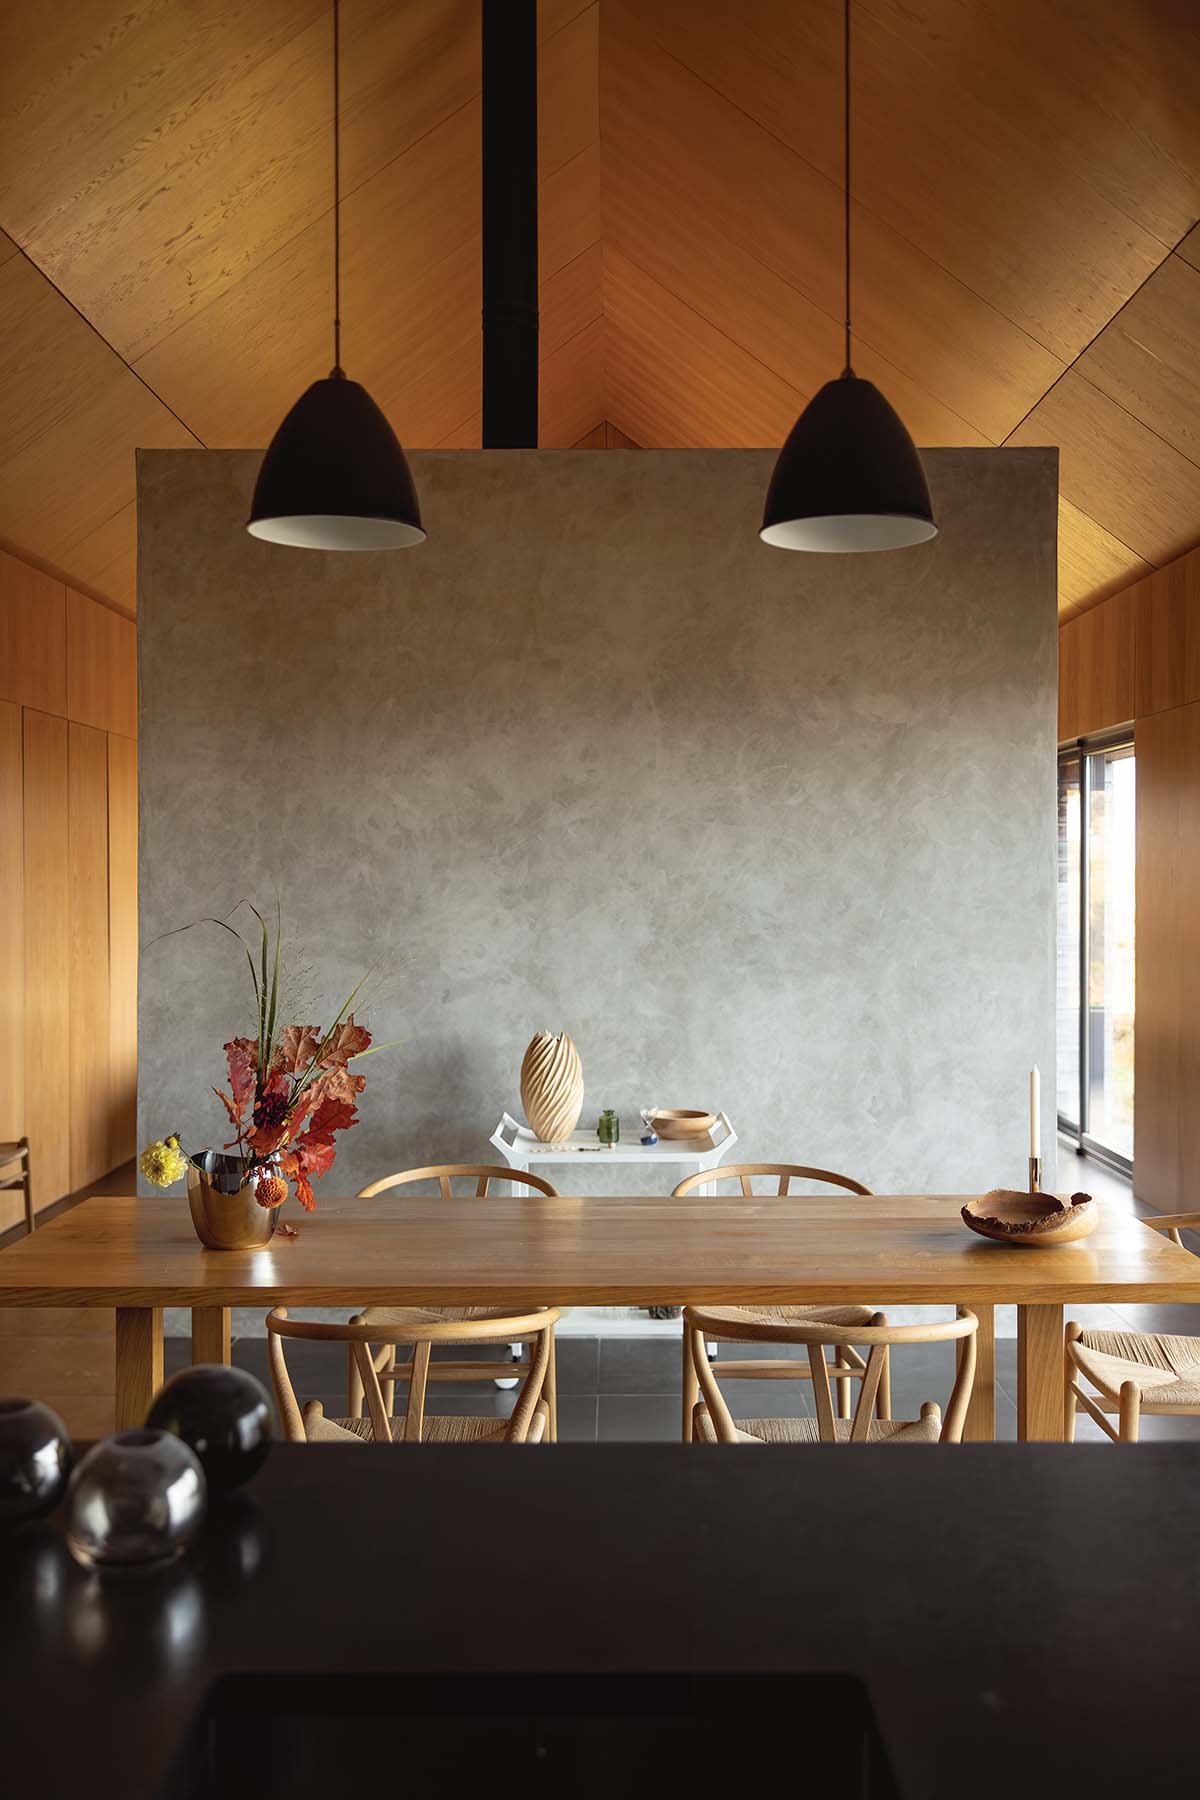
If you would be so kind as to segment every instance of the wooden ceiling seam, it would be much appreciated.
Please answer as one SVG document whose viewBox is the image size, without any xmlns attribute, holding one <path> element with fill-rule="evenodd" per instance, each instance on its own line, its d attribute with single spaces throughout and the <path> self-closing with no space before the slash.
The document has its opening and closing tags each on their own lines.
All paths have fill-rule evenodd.
<svg viewBox="0 0 1200 1800">
<path fill-rule="evenodd" d="M 1059 604 L 1076 614 L 1179 554 L 1200 532 L 1200 116 L 1185 103 L 1200 65 L 1200 36 L 1172 6 L 1131 15 L 1124 0 L 1092 0 L 1094 15 L 1057 20 L 1036 0 L 856 0 L 854 280 L 858 372 L 879 383 L 920 444 L 1061 444 Z M 6 204 L 21 236 L 0 237 L 0 265 L 19 257 L 29 273 L 4 296 L 11 325 L 4 438 L 12 483 L 0 527 L 76 587 L 129 616 L 136 551 L 125 453 L 130 444 L 263 444 L 325 346 L 325 251 L 334 209 L 322 151 L 328 135 L 327 0 L 200 0 L 186 10 L 67 0 L 42 34 L 18 27 L 0 105 Z M 841 7 L 797 8 L 788 0 L 539 0 L 542 443 L 595 440 L 601 411 L 612 443 L 778 445 L 806 399 L 841 367 Z M 343 0 L 359 50 L 347 89 L 343 200 L 364 381 L 410 444 L 478 446 L 477 157 L 477 0 Z"/>
<path fill-rule="evenodd" d="M 853 207 L 897 235 L 910 249 L 933 265 L 949 280 L 961 287 L 981 304 L 1006 319 L 1007 323 L 1027 336 L 1040 349 L 1064 365 L 1058 379 L 1074 362 L 1065 362 L 1060 353 L 1044 342 L 1024 324 L 1014 319 L 986 295 L 981 293 L 959 273 L 951 269 L 937 257 L 898 228 L 895 221 L 864 201 L 860 193 L 851 195 Z M 659 50 L 691 79 L 698 82 L 725 104 L 730 106 L 752 125 L 770 138 L 822 181 L 830 185 L 838 196 L 844 194 L 844 183 L 837 180 L 744 107 L 737 100 L 710 81 L 660 39 L 655 37 Z M 1169 255 L 1177 252 L 1195 227 L 1190 225 L 1174 245 L 1162 244 L 1163 256 L 1150 270 L 1117 311 L 1110 316 L 1078 353 L 1082 355 L 1125 306 L 1158 270 Z M 804 298 L 823 311 L 827 311 L 814 295 L 803 294 Z M 854 334 L 856 341 L 864 341 L 856 327 Z M 1012 429 L 1018 429 L 1023 419 Z M 1160 244 L 1156 234 L 1151 233 Z"/>
<path fill-rule="evenodd" d="M 1005 443 L 1022 428 L 1037 409 L 1052 393 L 1068 374 L 1075 370 L 1080 379 L 1087 381 L 1088 377 L 1076 368 L 1080 361 L 1118 320 L 1173 257 L 1178 255 L 1182 247 L 1200 220 L 1196 220 L 1180 237 L 1175 244 L 1165 249 L 1163 256 L 1104 324 L 1080 350 L 1070 363 L 1066 364 L 1059 374 L 1006 436 Z M 1098 392 L 1105 392 L 1089 380 L 1089 384 Z M 1122 410 L 1128 413 L 1130 417 L 1137 417 L 1126 407 L 1122 406 Z M 1105 395 L 1117 405 L 1122 404 L 1110 395 Z M 1145 425 L 1146 421 L 1138 419 L 1138 423 Z M 1153 427 L 1145 426 L 1149 430 L 1153 431 Z M 1171 449 L 1178 448 L 1168 444 Z"/>
<path fill-rule="evenodd" d="M 199 448 L 208 447 L 196 432 L 175 410 L 169 403 L 126 358 L 36 260 L 6 227 L 0 224 L 0 230 L 14 246 L 17 253 L 68 307 L 87 329 L 134 377 L 154 400 L 164 408 L 188 434 L 194 437 Z"/>
</svg>

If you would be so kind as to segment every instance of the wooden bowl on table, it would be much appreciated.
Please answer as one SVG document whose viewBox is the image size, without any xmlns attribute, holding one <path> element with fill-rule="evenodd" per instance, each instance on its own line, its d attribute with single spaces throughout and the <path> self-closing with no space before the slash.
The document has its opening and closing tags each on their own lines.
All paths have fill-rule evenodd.
<svg viewBox="0 0 1200 1800">
<path fill-rule="evenodd" d="M 978 1199 L 969 1202 L 960 1209 L 963 1221 L 970 1229 L 991 1240 L 1015 1246 L 1044 1247 L 1073 1243 L 1089 1235 L 1097 1223 L 1098 1207 L 1090 1195 L 1076 1192 L 1067 1203 L 1052 1194 L 994 1190 Z"/>
<path fill-rule="evenodd" d="M 649 1113 L 649 1123 L 659 1138 L 669 1140 L 684 1140 L 709 1133 L 717 1124 L 717 1116 L 705 1111 L 688 1109 L 659 1109 Z"/>
</svg>

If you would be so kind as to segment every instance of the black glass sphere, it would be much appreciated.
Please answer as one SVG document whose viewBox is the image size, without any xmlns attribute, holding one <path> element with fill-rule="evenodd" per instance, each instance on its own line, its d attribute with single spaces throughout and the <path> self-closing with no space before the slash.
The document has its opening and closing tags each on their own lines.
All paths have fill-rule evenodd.
<svg viewBox="0 0 1200 1800">
<path fill-rule="evenodd" d="M 71 1441 L 61 1420 L 47 1407 L 31 1399 L 0 1399 L 0 1524 L 19 1521 L 47 1513 L 56 1505 L 65 1488 L 72 1461 Z"/>
<path fill-rule="evenodd" d="M 177 1374 L 167 1382 L 156 1397 L 146 1417 L 147 1427 L 172 1433 L 188 1444 L 200 1461 L 213 1494 L 235 1489 L 255 1475 L 267 1456 L 272 1440 L 271 1404 L 264 1386 L 246 1371 L 219 1365 L 196 1365 Z"/>
</svg>

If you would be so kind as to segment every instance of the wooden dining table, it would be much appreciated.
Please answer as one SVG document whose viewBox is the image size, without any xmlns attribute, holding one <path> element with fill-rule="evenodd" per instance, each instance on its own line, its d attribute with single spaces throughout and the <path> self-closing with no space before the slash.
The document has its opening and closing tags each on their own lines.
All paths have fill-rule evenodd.
<svg viewBox="0 0 1200 1800">
<path fill-rule="evenodd" d="M 91 1198 L 0 1253 L 0 1306 L 110 1307 L 116 1314 L 115 1391 L 117 1428 L 139 1424 L 162 1378 L 162 1309 L 191 1308 L 194 1362 L 229 1362 L 231 1307 L 506 1304 L 589 1305 L 867 1303 L 882 1309 L 913 1304 L 967 1306 L 980 1317 L 978 1369 L 965 1435 L 978 1441 L 994 1437 L 994 1306 L 1017 1305 L 1018 1433 L 1024 1439 L 1061 1440 L 1064 1424 L 1063 1305 L 1200 1302 L 1200 1260 L 1117 1207 L 1101 1204 L 1096 1231 L 1078 1243 L 1053 1248 L 1009 1247 L 969 1233 L 959 1215 L 965 1196 L 563 1197 L 497 1196 L 321 1199 L 317 1213 L 296 1220 L 297 1237 L 276 1234 L 266 1248 L 234 1252 L 207 1251 L 194 1236 L 186 1204 L 175 1198 Z"/>
</svg>

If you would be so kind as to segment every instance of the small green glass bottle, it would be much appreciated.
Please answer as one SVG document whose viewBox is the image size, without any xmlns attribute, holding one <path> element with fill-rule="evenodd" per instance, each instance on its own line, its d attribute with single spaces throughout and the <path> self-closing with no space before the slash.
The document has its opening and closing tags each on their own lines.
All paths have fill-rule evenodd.
<svg viewBox="0 0 1200 1800">
<path fill-rule="evenodd" d="M 620 1140 L 620 1124 L 619 1117 L 613 1109 L 606 1109 L 601 1112 L 598 1123 L 597 1134 L 599 1141 L 610 1148 L 615 1146 Z"/>
</svg>

